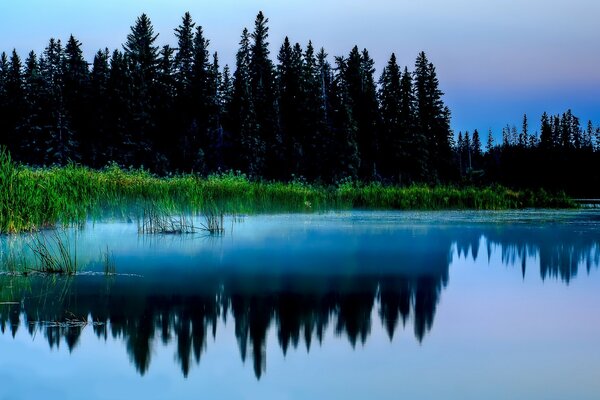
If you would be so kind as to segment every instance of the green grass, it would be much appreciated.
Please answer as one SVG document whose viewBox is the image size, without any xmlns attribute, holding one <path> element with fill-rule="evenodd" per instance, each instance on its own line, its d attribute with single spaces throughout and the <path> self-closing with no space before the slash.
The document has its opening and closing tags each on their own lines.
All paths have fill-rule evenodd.
<svg viewBox="0 0 600 400">
<path fill-rule="evenodd" d="M 159 178 L 140 170 L 126 171 L 114 166 L 98 171 L 83 167 L 73 166 L 36 169 L 16 165 L 6 151 L 0 151 L 0 233 L 14 233 L 37 230 L 58 225 L 82 224 L 89 219 L 98 219 L 107 214 L 119 216 L 137 210 L 139 216 L 149 206 L 158 206 L 167 213 L 212 212 L 216 209 L 225 214 L 244 214 L 270 212 L 301 212 L 359 208 L 366 209 L 400 209 L 423 210 L 460 209 L 492 210 L 530 208 L 572 208 L 577 206 L 565 194 L 551 195 L 543 191 L 513 191 L 499 186 L 478 188 L 412 186 L 408 187 L 385 186 L 377 183 L 364 184 L 347 181 L 336 186 L 319 186 L 298 182 L 287 183 L 250 181 L 244 175 L 231 173 L 202 178 L 194 175 L 184 175 L 165 178 Z"/>
</svg>

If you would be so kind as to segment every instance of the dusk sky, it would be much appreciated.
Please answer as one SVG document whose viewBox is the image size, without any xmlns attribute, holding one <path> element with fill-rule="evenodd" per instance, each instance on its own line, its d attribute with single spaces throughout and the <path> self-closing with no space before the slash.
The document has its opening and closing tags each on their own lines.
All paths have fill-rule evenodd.
<svg viewBox="0 0 600 400">
<path fill-rule="evenodd" d="M 366 47 L 377 63 L 377 77 L 392 51 L 396 53 L 400 63 L 411 68 L 419 51 L 424 50 L 437 68 L 446 102 L 453 112 L 452 126 L 455 131 L 479 129 L 485 133 L 491 127 L 499 137 L 501 127 L 508 123 L 520 126 L 523 113 L 528 113 L 533 129 L 538 129 L 538 119 L 542 112 L 558 113 L 570 108 L 585 121 L 592 119 L 597 125 L 600 121 L 600 2 L 596 0 L 483 0 L 372 0 L 368 1 L 336 0 L 222 0 L 216 1 L 180 0 L 0 0 L 0 50 L 10 51 L 14 46 L 23 57 L 30 50 L 41 51 L 51 36 L 65 40 L 71 32 L 83 43 L 86 56 L 90 59 L 98 49 L 120 47 L 136 17 L 145 11 L 153 22 L 161 44 L 176 44 L 173 32 L 185 11 L 189 11 L 211 41 L 211 50 L 219 52 L 222 64 L 233 63 L 242 27 L 251 28 L 257 11 L 262 10 L 270 20 L 270 40 L 273 57 L 286 35 L 304 45 L 310 38 L 317 47 L 323 46 L 331 56 L 347 54 L 352 46 Z"/>
</svg>

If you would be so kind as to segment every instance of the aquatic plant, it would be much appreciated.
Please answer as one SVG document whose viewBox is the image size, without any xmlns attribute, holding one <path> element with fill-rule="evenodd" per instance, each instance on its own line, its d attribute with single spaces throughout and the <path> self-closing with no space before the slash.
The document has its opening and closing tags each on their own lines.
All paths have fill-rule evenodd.
<svg viewBox="0 0 600 400">
<path fill-rule="evenodd" d="M 38 234 L 31 235 L 31 241 L 28 245 L 34 256 L 37 262 L 36 266 L 28 268 L 30 271 L 48 274 L 59 274 L 74 275 L 78 272 L 77 250 L 75 245 L 72 252 L 70 242 L 67 234 L 54 231 L 50 235 Z"/>
<path fill-rule="evenodd" d="M 458 209 L 498 210 L 536 207 L 573 208 L 577 205 L 563 193 L 551 194 L 544 191 L 514 191 L 500 186 L 484 187 L 464 187 L 415 185 L 406 187 L 388 186 L 378 183 L 365 184 L 358 182 L 344 181 L 338 185 L 324 186 L 308 184 L 302 181 L 278 182 L 251 181 L 244 175 L 231 172 L 203 177 L 191 174 L 159 178 L 143 170 L 124 170 L 114 165 L 100 171 L 73 165 L 41 169 L 33 169 L 15 164 L 6 151 L 0 149 L 0 233 L 13 233 L 33 231 L 48 227 L 79 225 L 90 219 L 100 218 L 108 212 L 120 217 L 126 216 L 132 205 L 141 210 L 142 218 L 149 218 L 143 225 L 143 231 L 183 233 L 198 228 L 193 226 L 187 216 L 214 207 L 225 215 L 270 212 L 310 212 L 337 209 L 363 208 L 370 209 L 415 209 L 419 210 Z M 213 221 L 207 221 L 207 228 L 214 227 L 214 216 L 209 216 Z M 143 210 L 150 204 L 155 210 Z"/>
</svg>

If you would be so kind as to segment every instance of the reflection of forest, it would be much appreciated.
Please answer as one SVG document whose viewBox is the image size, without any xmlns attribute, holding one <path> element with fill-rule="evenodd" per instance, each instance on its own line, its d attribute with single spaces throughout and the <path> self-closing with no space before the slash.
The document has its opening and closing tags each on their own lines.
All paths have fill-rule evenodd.
<svg viewBox="0 0 600 400">
<path fill-rule="evenodd" d="M 183 373 L 187 375 L 193 362 L 199 362 L 209 335 L 215 336 L 218 321 L 232 316 L 236 336 L 242 361 L 251 355 L 256 375 L 260 377 L 266 370 L 266 339 L 269 328 L 275 326 L 280 347 L 285 354 L 292 345 L 296 349 L 302 342 L 309 351 L 314 341 L 321 342 L 326 330 L 330 325 L 338 336 L 345 336 L 354 347 L 358 342 L 365 343 L 371 329 L 373 307 L 378 303 L 380 316 L 391 338 L 401 320 L 404 325 L 412 315 L 415 334 L 420 341 L 431 327 L 443 281 L 442 276 L 412 278 L 396 277 L 363 277 L 355 279 L 320 278 L 316 281 L 280 291 L 262 290 L 263 286 L 258 280 L 250 286 L 245 281 L 242 287 L 235 282 L 221 286 L 215 282 L 216 291 L 185 294 L 145 291 L 131 291 L 127 279 L 119 278 L 112 282 L 108 291 L 102 277 L 81 277 L 52 284 L 44 283 L 41 278 L 29 279 L 22 293 L 22 304 L 0 306 L 0 325 L 2 332 L 9 331 L 14 336 L 19 328 L 28 329 L 30 334 L 43 333 L 51 347 L 58 346 L 63 338 L 70 352 L 76 347 L 80 335 L 86 325 L 80 321 L 89 317 L 89 324 L 99 338 L 121 338 L 125 341 L 130 358 L 140 373 L 145 373 L 150 364 L 152 342 L 158 340 L 165 344 L 175 339 L 177 347 L 177 358 Z M 15 286 L 26 278 L 5 278 L 3 284 Z M 34 292 L 42 295 L 30 296 Z"/>
<path fill-rule="evenodd" d="M 509 266 L 519 265 L 524 277 L 527 270 L 527 259 L 534 257 L 539 265 L 539 271 L 541 279 L 556 278 L 568 283 L 577 275 L 580 267 L 584 267 L 587 273 L 600 264 L 600 233 L 590 228 L 577 230 L 566 226 L 558 225 L 550 229 L 541 229 L 525 225 L 509 228 L 487 228 L 462 231 L 460 237 L 456 242 L 458 255 L 466 255 L 470 252 L 474 259 L 478 260 L 481 244 L 486 247 L 488 257 L 492 252 L 492 248 L 498 247 L 501 252 L 503 264 Z"/>
<path fill-rule="evenodd" d="M 525 273 L 525 255 L 535 255 L 539 261 L 541 278 L 558 277 L 567 282 L 575 276 L 580 265 L 588 269 L 598 266 L 600 249 L 597 235 L 582 233 L 566 233 L 555 230 L 539 230 L 534 232 L 526 227 L 482 228 L 461 230 L 460 235 L 444 229 L 412 237 L 411 252 L 404 253 L 394 261 L 400 272 L 394 273 L 391 264 L 378 269 L 370 265 L 367 273 L 276 274 L 206 274 L 181 282 L 143 280 L 133 277 L 115 277 L 83 276 L 67 279 L 0 277 L 0 301 L 17 301 L 0 306 L 0 329 L 15 336 L 18 329 L 27 329 L 31 335 L 42 333 L 52 348 L 64 341 L 71 352 L 76 346 L 83 329 L 93 329 L 99 339 L 111 337 L 124 340 L 132 362 L 142 375 L 150 366 L 153 343 L 175 343 L 177 350 L 176 358 L 185 377 L 192 365 L 200 361 L 210 336 L 217 336 L 217 322 L 231 318 L 242 360 L 252 359 L 255 375 L 260 378 L 266 369 L 266 342 L 269 329 L 274 328 L 283 353 L 302 345 L 309 351 L 316 342 L 321 343 L 326 329 L 331 328 L 338 337 L 346 337 L 352 346 L 366 342 L 371 330 L 374 308 L 391 340 L 398 330 L 412 325 L 415 337 L 421 342 L 432 327 L 441 292 L 447 283 L 452 249 L 455 243 L 459 255 L 471 253 L 476 260 L 484 256 L 480 248 L 500 246 L 503 264 L 511 265 L 520 263 Z M 370 262 L 358 254 L 359 263 Z M 390 263 L 390 259 L 382 256 L 380 262 Z"/>
</svg>

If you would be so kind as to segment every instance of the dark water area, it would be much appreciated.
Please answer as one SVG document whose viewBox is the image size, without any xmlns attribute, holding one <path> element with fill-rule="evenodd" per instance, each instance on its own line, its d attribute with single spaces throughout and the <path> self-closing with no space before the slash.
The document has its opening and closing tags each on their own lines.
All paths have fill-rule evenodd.
<svg viewBox="0 0 600 400">
<path fill-rule="evenodd" d="M 322 214 L 246 216 L 242 221 L 226 220 L 224 235 L 139 235 L 135 224 L 118 222 L 94 224 L 67 233 L 84 269 L 77 277 L 0 275 L 0 399 L 53 398 L 217 398 L 277 399 L 518 398 L 600 398 L 600 276 L 600 211 L 584 211 L 458 212 L 351 212 Z M 3 255 L 22 247 L 23 237 L 1 238 Z M 103 275 L 101 253 L 107 249 L 117 274 Z"/>
</svg>

